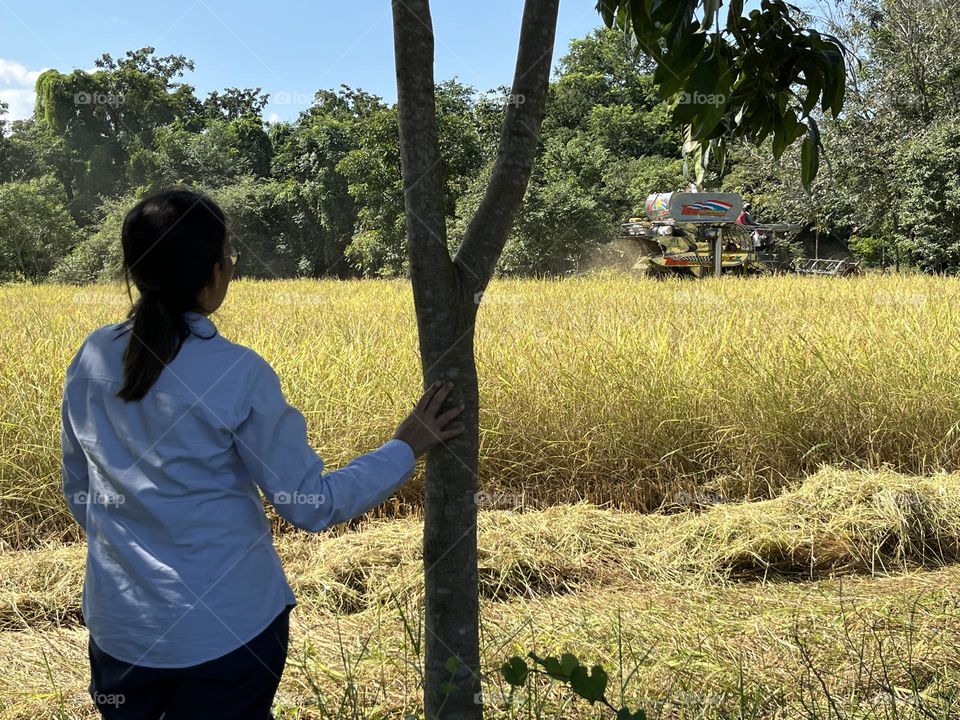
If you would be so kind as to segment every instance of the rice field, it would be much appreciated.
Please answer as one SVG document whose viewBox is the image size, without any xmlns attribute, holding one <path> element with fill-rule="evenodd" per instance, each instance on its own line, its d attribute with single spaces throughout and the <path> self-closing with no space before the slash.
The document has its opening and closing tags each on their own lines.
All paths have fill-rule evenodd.
<svg viewBox="0 0 960 720">
<path fill-rule="evenodd" d="M 655 282 L 611 273 L 558 281 L 500 280 L 489 287 L 479 311 L 476 343 L 481 399 L 480 587 L 485 714 L 497 718 L 611 718 L 549 683 L 536 682 L 511 697 L 495 669 L 511 655 L 577 653 L 585 663 L 601 662 L 611 675 L 608 697 L 646 708 L 649 718 L 936 718 L 960 718 L 960 445 L 959 282 L 944 277 L 876 275 L 840 280 L 793 277 Z M 59 402 L 65 366 L 90 329 L 123 318 L 128 303 L 124 287 L 0 286 L 0 664 L 0 720 L 95 718 L 87 698 L 86 633 L 79 610 L 85 546 L 59 495 Z M 291 650 L 275 710 L 278 718 L 419 718 L 422 626 L 422 477 L 419 471 L 395 498 L 363 521 L 313 537 L 277 522 L 277 545 L 300 603 L 291 618 Z M 406 281 L 238 281 L 214 319 L 221 333 L 258 351 L 276 368 L 289 400 L 305 412 L 311 442 L 331 468 L 385 441 L 419 395 L 420 379 L 412 296 Z"/>
<path fill-rule="evenodd" d="M 825 464 L 849 468 L 887 468 L 916 474 L 960 469 L 960 282 L 934 277 L 871 276 L 834 282 L 800 277 L 661 283 L 610 275 L 561 281 L 500 281 L 488 289 L 479 311 L 476 346 L 481 398 L 481 488 L 491 507 L 540 506 L 581 500 L 644 512 L 709 493 L 729 499 L 769 497 Z M 276 367 L 289 400 L 306 414 L 310 440 L 331 468 L 385 441 L 418 397 L 420 375 L 410 287 L 403 281 L 237 282 L 214 319 L 224 336 L 255 349 Z M 0 407 L 0 543 L 26 548 L 42 537 L 71 537 L 71 520 L 59 497 L 59 399 L 65 367 L 88 331 L 123 318 L 128 302 L 123 287 L 0 286 L 1 368 Z M 419 474 L 383 512 L 403 513 L 419 506 L 423 486 Z"/>
</svg>

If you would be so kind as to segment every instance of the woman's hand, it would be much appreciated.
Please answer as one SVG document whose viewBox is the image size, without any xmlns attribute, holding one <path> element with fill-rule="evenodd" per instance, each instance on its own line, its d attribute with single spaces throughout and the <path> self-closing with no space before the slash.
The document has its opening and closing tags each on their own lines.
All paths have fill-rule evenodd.
<svg viewBox="0 0 960 720">
<path fill-rule="evenodd" d="M 405 441 L 413 450 L 415 457 L 419 457 L 433 447 L 441 442 L 461 434 L 465 428 L 462 422 L 445 429 L 446 425 L 463 411 L 465 405 L 461 404 L 441 414 L 437 414 L 453 386 L 451 382 L 444 383 L 436 382 L 425 391 L 413 410 L 398 426 L 393 438 Z"/>
</svg>

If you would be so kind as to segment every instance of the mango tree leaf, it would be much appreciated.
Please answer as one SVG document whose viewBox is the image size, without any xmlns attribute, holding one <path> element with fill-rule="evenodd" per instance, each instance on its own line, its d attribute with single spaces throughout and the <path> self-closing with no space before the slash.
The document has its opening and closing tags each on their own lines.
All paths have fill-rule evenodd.
<svg viewBox="0 0 960 720">
<path fill-rule="evenodd" d="M 692 72 L 676 107 L 672 118 L 677 122 L 683 124 L 693 123 L 700 113 L 704 111 L 705 100 L 712 94 L 720 79 L 720 66 L 719 59 L 716 55 L 702 60 Z"/>
<path fill-rule="evenodd" d="M 722 3 L 721 0 L 703 0 L 703 9 L 704 19 L 702 29 L 705 32 L 711 28 L 719 12 Z"/>
<path fill-rule="evenodd" d="M 572 672 L 580 665 L 578 658 L 574 655 L 570 653 L 562 653 L 560 662 L 563 672 L 569 677 Z"/>
<path fill-rule="evenodd" d="M 804 187 L 808 190 L 817 176 L 819 169 L 819 159 L 821 142 L 817 125 L 813 118 L 808 118 L 808 132 L 801 149 L 801 179 Z"/>
<path fill-rule="evenodd" d="M 526 662 L 521 658 L 517 656 L 513 656 L 501 666 L 501 673 L 508 684 L 515 687 L 519 687 L 524 685 L 529 674 L 530 669 Z"/>
<path fill-rule="evenodd" d="M 603 697 L 608 680 L 607 674 L 600 665 L 594 665 L 590 673 L 585 666 L 579 666 L 574 669 L 571 675 L 571 687 L 578 695 L 592 703 L 596 702 Z"/>
<path fill-rule="evenodd" d="M 668 50 L 659 61 L 654 76 L 654 81 L 662 97 L 669 99 L 682 89 L 688 81 L 692 70 L 699 63 L 703 53 L 706 40 L 706 34 L 693 32 L 680 43 Z M 695 23 L 692 27 L 696 28 L 699 24 Z"/>
<path fill-rule="evenodd" d="M 598 0 L 596 7 L 604 22 L 608 27 L 613 25 L 616 15 L 616 3 L 611 0 Z"/>
</svg>

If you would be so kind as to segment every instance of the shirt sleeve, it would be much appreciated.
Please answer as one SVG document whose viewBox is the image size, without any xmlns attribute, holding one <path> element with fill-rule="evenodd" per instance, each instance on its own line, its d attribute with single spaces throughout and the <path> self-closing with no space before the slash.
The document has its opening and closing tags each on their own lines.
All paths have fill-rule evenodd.
<svg viewBox="0 0 960 720">
<path fill-rule="evenodd" d="M 383 502 L 412 475 L 415 465 L 413 449 L 403 440 L 391 439 L 375 450 L 359 456 L 341 469 L 323 474 L 324 462 L 307 441 L 305 416 L 285 400 L 277 374 L 264 359 L 258 357 L 251 379 L 252 386 L 241 409 L 241 418 L 233 434 L 237 450 L 252 478 L 281 516 L 299 528 L 315 532 L 358 516 Z"/>
<path fill-rule="evenodd" d="M 62 490 L 69 509 L 74 518 L 81 527 L 86 528 L 86 513 L 89 484 L 87 460 L 71 423 L 69 415 L 69 384 L 80 357 L 79 351 L 67 369 L 61 405 Z"/>
</svg>

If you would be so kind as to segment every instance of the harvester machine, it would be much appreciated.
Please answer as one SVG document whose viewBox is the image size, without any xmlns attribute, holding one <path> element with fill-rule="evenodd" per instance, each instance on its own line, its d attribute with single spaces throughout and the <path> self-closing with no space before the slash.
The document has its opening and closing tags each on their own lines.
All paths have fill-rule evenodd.
<svg viewBox="0 0 960 720">
<path fill-rule="evenodd" d="M 784 272 L 798 272 L 806 274 L 846 274 L 842 269 L 854 266 L 850 261 L 837 272 L 825 272 L 831 265 L 817 261 L 795 261 L 791 259 L 788 244 L 802 229 L 801 225 L 781 224 L 742 224 L 738 222 L 743 208 L 742 196 L 737 193 L 676 192 L 651 194 L 645 204 L 646 218 L 636 217 L 621 225 L 621 236 L 633 240 L 642 250 L 633 270 L 656 278 L 673 275 L 698 277 L 726 274 L 754 275 Z"/>
<path fill-rule="evenodd" d="M 860 274 L 860 262 L 848 258 L 838 259 L 819 259 L 803 258 L 795 260 L 792 264 L 793 271 L 799 274 L 808 275 L 845 276 Z"/>
</svg>

